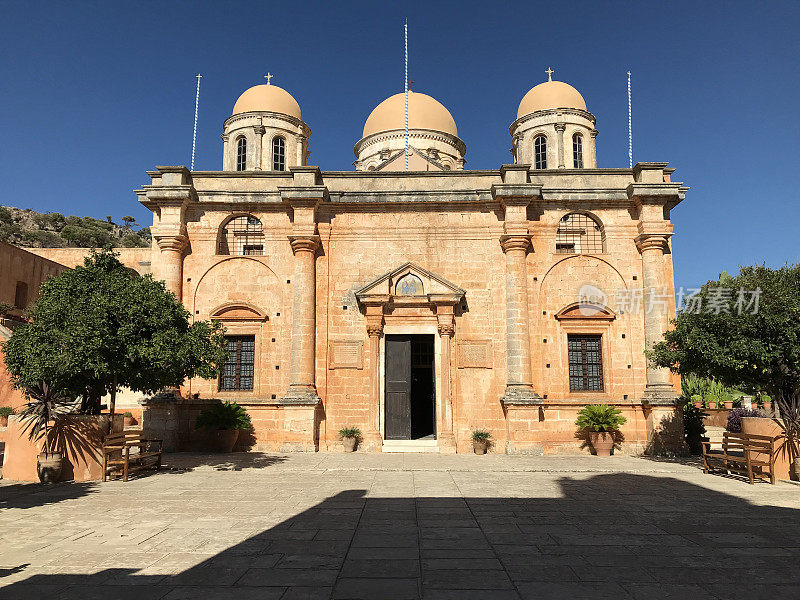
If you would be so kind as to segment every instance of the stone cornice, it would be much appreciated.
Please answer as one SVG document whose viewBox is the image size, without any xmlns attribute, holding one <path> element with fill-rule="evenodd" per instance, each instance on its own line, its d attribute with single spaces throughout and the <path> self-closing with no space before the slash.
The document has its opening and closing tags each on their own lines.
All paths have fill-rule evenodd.
<svg viewBox="0 0 800 600">
<path fill-rule="evenodd" d="M 542 193 L 542 185 L 531 183 L 500 183 L 491 186 L 491 192 L 493 199 L 507 205 L 513 202 L 517 204 L 522 201 L 527 202 L 541 197 Z"/>
<path fill-rule="evenodd" d="M 250 111 L 252 112 L 239 113 L 227 118 L 223 123 L 223 130 L 227 130 L 230 125 L 238 121 L 261 117 L 272 118 L 285 121 L 291 124 L 296 128 L 302 126 L 303 131 L 302 134 L 307 137 L 311 135 L 311 129 L 305 122 L 292 116 L 270 111 Z M 298 134 L 296 130 L 291 133 Z"/>
<path fill-rule="evenodd" d="M 518 118 L 509 126 L 509 132 L 512 136 L 518 128 L 526 122 L 538 117 L 554 115 L 568 115 L 581 117 L 590 121 L 593 127 L 596 123 L 596 118 L 592 113 L 580 109 L 566 108 L 551 109 L 536 111 Z"/>
<path fill-rule="evenodd" d="M 409 138 L 426 139 L 440 141 L 454 146 L 462 156 L 466 154 L 466 145 L 464 141 L 457 137 L 447 133 L 434 130 L 424 129 L 409 129 Z M 354 147 L 354 154 L 358 158 L 365 149 L 372 145 L 383 141 L 395 139 L 404 139 L 406 132 L 402 129 L 395 129 L 381 132 L 370 135 L 363 138 L 356 143 Z"/>
<path fill-rule="evenodd" d="M 313 186 L 279 186 L 278 188 L 282 200 L 294 207 L 301 206 L 312 206 L 316 207 L 320 202 L 327 201 L 329 196 L 327 186 L 315 185 Z"/>
</svg>

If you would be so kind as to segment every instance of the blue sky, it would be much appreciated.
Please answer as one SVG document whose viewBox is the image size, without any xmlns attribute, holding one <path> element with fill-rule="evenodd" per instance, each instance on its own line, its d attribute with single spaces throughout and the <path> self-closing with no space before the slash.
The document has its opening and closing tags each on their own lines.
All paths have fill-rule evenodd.
<svg viewBox="0 0 800 600">
<path fill-rule="evenodd" d="M 0 1 L 0 179 L 0 204 L 97 217 L 130 215 L 149 225 L 149 212 L 138 204 L 132 190 L 149 181 L 145 171 L 159 164 L 190 164 L 196 72 L 203 73 L 196 169 L 221 168 L 221 125 L 244 88 L 261 83 L 266 72 L 296 97 L 312 130 L 310 163 L 327 170 L 352 169 L 353 146 L 371 109 L 384 98 L 402 90 L 402 22 L 409 17 L 411 77 L 415 90 L 433 95 L 449 108 L 467 145 L 468 168 L 493 168 L 510 161 L 508 129 L 522 96 L 553 67 L 554 77 L 578 87 L 597 119 L 599 167 L 627 167 L 626 70 L 633 72 L 634 161 L 669 161 L 677 170 L 673 178 L 691 187 L 686 200 L 673 211 L 676 285 L 693 286 L 741 264 L 764 263 L 775 266 L 800 260 L 798 171 L 800 2 L 546 2 L 301 2 L 113 2 L 31 3 Z"/>
</svg>

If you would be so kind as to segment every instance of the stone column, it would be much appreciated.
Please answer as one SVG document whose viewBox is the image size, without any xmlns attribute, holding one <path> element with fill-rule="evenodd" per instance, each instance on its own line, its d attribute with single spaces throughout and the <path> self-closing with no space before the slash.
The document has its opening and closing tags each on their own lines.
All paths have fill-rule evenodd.
<svg viewBox="0 0 800 600">
<path fill-rule="evenodd" d="M 454 322 L 453 305 L 448 306 L 437 306 L 437 329 L 440 337 L 441 349 L 441 402 L 437 409 L 437 437 L 440 453 L 455 453 L 456 449 L 455 437 L 453 430 L 452 385 L 451 376 L 452 346 L 451 341 L 454 335 Z"/>
<path fill-rule="evenodd" d="M 558 168 L 565 168 L 565 159 L 564 138 L 564 134 L 566 126 L 565 123 L 556 123 L 555 127 L 557 134 L 557 148 Z"/>
<path fill-rule="evenodd" d="M 668 247 L 669 233 L 641 233 L 635 241 L 642 257 L 643 289 L 643 301 L 645 344 L 648 349 L 663 339 L 663 334 L 669 326 L 669 303 L 672 299 L 669 294 L 669 288 L 667 284 L 664 260 L 664 254 Z M 670 379 L 669 369 L 656 367 L 648 361 L 646 371 L 646 386 L 644 397 L 652 403 L 673 402 L 677 396 Z"/>
<path fill-rule="evenodd" d="M 366 450 L 379 451 L 382 446 L 382 442 L 380 418 L 380 339 L 383 333 L 384 318 L 383 317 L 383 305 L 367 305 L 367 330 L 369 343 L 368 348 L 368 363 L 370 382 L 370 399 L 368 421 L 364 437 L 364 445 Z"/>
<path fill-rule="evenodd" d="M 182 300 L 182 279 L 183 251 L 187 244 L 187 236 L 180 234 L 175 235 L 156 235 L 155 238 L 160 251 L 160 255 L 158 259 L 159 264 L 154 275 L 157 280 L 164 280 L 167 290 L 173 293 L 179 301 Z"/>
<path fill-rule="evenodd" d="M 589 166 L 593 168 L 597 168 L 596 138 L 599 132 L 597 130 L 593 130 L 590 132 L 591 140 L 591 147 L 590 151 L 591 155 L 591 163 Z"/>
<path fill-rule="evenodd" d="M 527 281 L 526 255 L 530 244 L 530 235 L 507 235 L 502 237 L 501 242 L 506 258 L 506 327 L 507 349 L 507 382 L 504 400 L 526 398 L 539 401 L 539 396 L 535 393 L 532 383 L 531 354 L 530 346 Z"/>
<path fill-rule="evenodd" d="M 289 236 L 294 256 L 293 299 L 291 346 L 290 387 L 282 399 L 283 403 L 315 403 L 319 401 L 315 385 L 315 335 L 316 291 L 315 256 L 320 244 L 318 235 L 312 236 Z"/>
<path fill-rule="evenodd" d="M 254 160 L 253 170 L 271 170 L 271 165 L 270 163 L 266 169 L 262 161 L 263 151 L 263 139 L 266 129 L 263 125 L 254 126 L 255 137 Z"/>
<path fill-rule="evenodd" d="M 223 161 L 222 170 L 227 171 L 234 170 L 234 166 L 232 166 L 230 156 L 229 157 L 230 149 L 230 138 L 229 134 L 224 133 L 219 136 L 223 142 Z"/>
</svg>

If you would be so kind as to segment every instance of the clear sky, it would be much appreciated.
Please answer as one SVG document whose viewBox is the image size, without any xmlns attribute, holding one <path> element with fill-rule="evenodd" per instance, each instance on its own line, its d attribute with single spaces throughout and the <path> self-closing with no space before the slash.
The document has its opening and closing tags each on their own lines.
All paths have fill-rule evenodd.
<svg viewBox="0 0 800 600">
<path fill-rule="evenodd" d="M 352 170 L 353 146 L 372 107 L 403 88 L 402 22 L 408 16 L 410 35 L 410 75 L 415 90 L 432 95 L 449 108 L 467 145 L 467 168 L 495 168 L 510 161 L 508 127 L 525 92 L 546 78 L 545 69 L 579 89 L 597 120 L 599 167 L 627 167 L 626 70 L 633 72 L 634 161 L 669 161 L 677 170 L 672 178 L 691 187 L 686 200 L 673 211 L 676 286 L 693 286 L 741 264 L 764 263 L 775 266 L 800 260 L 800 193 L 796 184 L 800 149 L 800 36 L 800 2 L 418 2 L 11 2 L 0 0 L 0 204 L 95 217 L 132 215 L 146 225 L 152 219 L 131 191 L 149 181 L 145 171 L 157 165 L 190 164 L 196 72 L 202 74 L 196 169 L 221 168 L 221 126 L 239 94 L 271 71 L 274 83 L 294 94 L 312 131 L 310 163 L 327 170 Z"/>
</svg>

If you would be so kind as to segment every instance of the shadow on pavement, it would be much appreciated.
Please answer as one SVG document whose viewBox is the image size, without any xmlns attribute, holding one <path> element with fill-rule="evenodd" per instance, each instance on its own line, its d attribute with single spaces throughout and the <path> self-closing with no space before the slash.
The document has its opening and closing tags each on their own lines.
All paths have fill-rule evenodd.
<svg viewBox="0 0 800 600">
<path fill-rule="evenodd" d="M 171 575 L 146 575 L 134 569 L 113 568 L 94 573 L 34 575 L 0 590 L 4 600 L 20 598 L 85 599 L 275 599 L 482 600 L 585 599 L 797 598 L 800 578 L 795 562 L 800 543 L 800 522 L 796 509 L 756 505 L 742 499 L 673 478 L 618 473 L 579 478 L 563 477 L 556 481 L 561 497 L 554 498 L 553 490 L 530 490 L 530 497 L 373 497 L 358 489 L 344 491 L 192 567 Z"/>
</svg>

